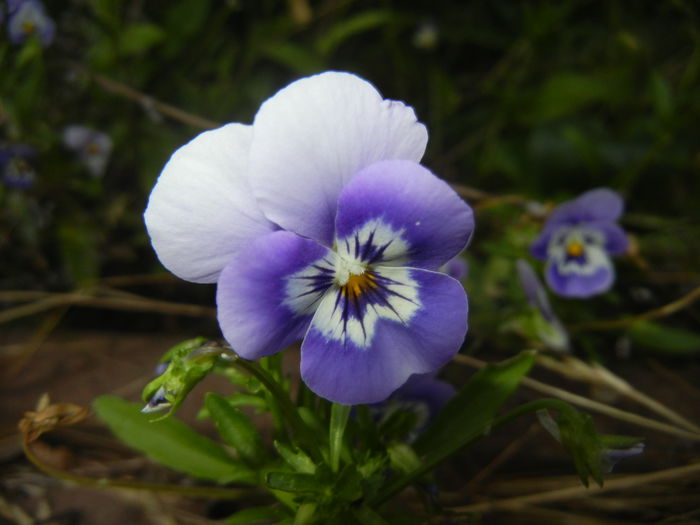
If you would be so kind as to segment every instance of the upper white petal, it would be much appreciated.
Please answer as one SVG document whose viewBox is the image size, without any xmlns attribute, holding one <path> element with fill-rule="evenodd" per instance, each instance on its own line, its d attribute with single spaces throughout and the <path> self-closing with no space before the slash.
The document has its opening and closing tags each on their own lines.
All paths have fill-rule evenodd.
<svg viewBox="0 0 700 525">
<path fill-rule="evenodd" d="M 248 179 L 248 162 L 252 128 L 239 124 L 230 124 L 215 130 L 204 132 L 176 151 L 164 168 L 150 196 L 144 218 L 154 248 L 163 265 L 181 278 L 196 282 L 215 282 L 222 269 L 240 248 L 255 237 L 274 230 L 275 226 L 264 217 L 253 196 Z"/>
<path fill-rule="evenodd" d="M 345 183 L 361 169 L 379 160 L 398 159 L 418 161 L 422 158 L 427 141 L 427 130 L 417 121 L 414 111 L 400 102 L 383 99 L 372 85 L 351 73 L 329 72 L 295 81 L 266 101 L 257 113 L 254 123 L 254 138 L 251 148 L 251 184 L 267 217 L 284 228 L 325 243 L 331 243 L 338 196 Z"/>
</svg>

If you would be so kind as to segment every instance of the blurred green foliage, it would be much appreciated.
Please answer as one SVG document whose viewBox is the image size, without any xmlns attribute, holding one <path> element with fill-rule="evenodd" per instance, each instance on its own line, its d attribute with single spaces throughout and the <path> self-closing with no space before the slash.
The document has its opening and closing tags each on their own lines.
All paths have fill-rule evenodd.
<svg viewBox="0 0 700 525">
<path fill-rule="evenodd" d="M 329 69 L 351 71 L 373 82 L 385 96 L 411 104 L 431 134 L 425 164 L 442 177 L 498 195 L 517 195 L 527 200 L 554 203 L 596 186 L 610 186 L 625 195 L 628 210 L 624 225 L 634 234 L 644 265 L 628 260 L 618 264 L 619 279 L 614 292 L 596 300 L 593 310 L 565 300 L 555 305 L 565 319 L 587 320 L 647 309 L 681 295 L 698 277 L 700 218 L 700 155 L 699 142 L 700 6 L 693 1 L 592 2 L 588 0 L 447 2 L 318 0 L 173 0 L 167 3 L 130 0 L 46 0 L 47 11 L 57 22 L 56 40 L 45 50 L 35 38 L 18 47 L 0 32 L 0 144 L 27 143 L 36 148 L 37 184 L 25 190 L 0 186 L 0 288 L 67 289 L 110 275 L 158 270 L 141 218 L 151 186 L 170 154 L 201 130 L 161 113 L 150 97 L 215 122 L 251 121 L 260 103 L 294 78 Z M 524 256 L 541 220 L 516 205 L 504 203 L 479 208 L 477 236 L 469 253 L 472 273 L 467 285 L 471 295 L 473 338 L 500 345 L 502 317 L 521 293 L 512 278 L 514 259 Z M 61 128 L 72 123 L 88 124 L 109 134 L 115 144 L 108 167 L 102 178 L 93 178 L 60 141 Z M 125 85 L 137 93 L 127 96 L 109 90 L 94 75 Z M 678 279 L 653 279 L 658 273 L 678 275 Z"/>
</svg>

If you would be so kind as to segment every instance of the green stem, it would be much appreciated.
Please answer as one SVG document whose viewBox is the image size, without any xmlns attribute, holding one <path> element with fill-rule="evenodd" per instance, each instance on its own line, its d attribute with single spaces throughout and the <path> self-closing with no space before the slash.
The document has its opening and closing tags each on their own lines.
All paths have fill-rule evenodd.
<svg viewBox="0 0 700 525">
<path fill-rule="evenodd" d="M 342 450 L 344 433 L 350 414 L 351 406 L 332 403 L 329 432 L 330 458 L 330 467 L 333 472 L 337 472 L 339 467 L 341 451 Z"/>
<path fill-rule="evenodd" d="M 225 353 L 226 358 L 224 362 L 252 375 L 266 387 L 277 403 L 281 413 L 290 428 L 290 434 L 309 454 L 314 460 L 319 461 L 323 458 L 318 446 L 316 437 L 313 432 L 304 422 L 301 418 L 296 407 L 289 397 L 286 391 L 280 387 L 279 383 L 272 378 L 270 374 L 252 362 L 242 359 L 231 349 L 225 346 L 220 346 L 221 350 Z"/>
</svg>

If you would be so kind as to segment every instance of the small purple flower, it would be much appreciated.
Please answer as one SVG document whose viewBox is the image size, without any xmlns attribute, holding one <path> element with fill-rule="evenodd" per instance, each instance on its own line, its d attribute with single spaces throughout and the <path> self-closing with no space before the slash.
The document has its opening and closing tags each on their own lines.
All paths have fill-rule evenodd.
<svg viewBox="0 0 700 525">
<path fill-rule="evenodd" d="M 615 275 L 610 256 L 624 253 L 627 248 L 628 240 L 624 231 L 616 222 L 623 210 L 623 199 L 615 192 L 606 188 L 599 188 L 587 192 L 575 199 L 562 204 L 555 209 L 545 223 L 543 230 L 531 246 L 531 252 L 534 257 L 547 261 L 545 275 L 547 283 L 553 291 L 562 296 L 584 298 L 607 291 L 612 285 Z"/>
<path fill-rule="evenodd" d="M 528 303 L 533 310 L 539 315 L 534 321 L 534 330 L 541 340 L 550 348 L 561 351 L 569 351 L 569 336 L 563 325 L 552 309 L 546 291 L 531 265 L 523 259 L 516 261 L 516 269 Z"/>
<path fill-rule="evenodd" d="M 36 153 L 33 147 L 25 144 L 16 144 L 12 145 L 0 145 L 0 172 L 3 181 L 7 186 L 16 188 L 25 189 L 34 185 L 36 178 L 36 173 L 31 162 Z"/>
<path fill-rule="evenodd" d="M 8 33 L 10 41 L 16 44 L 21 44 L 34 35 L 38 37 L 45 48 L 52 42 L 55 35 L 55 24 L 45 11 L 43 4 L 39 0 L 12 1 L 8 6 L 8 11 L 10 15 L 8 22 Z"/>
<path fill-rule="evenodd" d="M 407 438 L 409 442 L 414 440 L 429 424 L 451 398 L 455 395 L 456 391 L 449 383 L 436 379 L 433 372 L 428 374 L 417 374 L 413 375 L 385 401 L 373 407 L 376 412 L 382 420 L 387 420 L 396 410 L 404 410 L 413 413 L 416 418 L 414 428 Z"/>
<path fill-rule="evenodd" d="M 462 285 L 436 270 L 465 248 L 473 230 L 473 212 L 449 186 L 418 163 L 426 147 L 427 133 L 411 109 L 400 102 L 384 100 L 371 84 L 348 73 L 328 72 L 294 82 L 264 102 L 250 127 L 234 123 L 202 134 L 175 152 L 158 179 L 145 213 L 145 221 L 159 260 L 178 276 L 196 282 L 217 282 L 218 319 L 225 338 L 243 358 L 253 359 L 273 354 L 302 338 L 301 375 L 309 387 L 320 396 L 342 404 L 375 403 L 385 399 L 415 373 L 430 373 L 448 362 L 459 349 L 467 329 L 467 299 Z"/>
<path fill-rule="evenodd" d="M 104 133 L 82 125 L 69 125 L 64 128 L 62 134 L 63 141 L 66 146 L 77 154 L 82 163 L 87 167 L 93 177 L 98 177 L 103 174 L 110 156 L 112 148 L 112 141 L 110 137 Z"/>
</svg>

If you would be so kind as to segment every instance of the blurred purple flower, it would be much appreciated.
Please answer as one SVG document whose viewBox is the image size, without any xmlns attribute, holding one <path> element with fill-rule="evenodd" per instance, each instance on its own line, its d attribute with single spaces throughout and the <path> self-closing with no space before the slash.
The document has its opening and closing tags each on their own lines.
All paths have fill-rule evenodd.
<svg viewBox="0 0 700 525">
<path fill-rule="evenodd" d="M 546 291 L 531 265 L 524 260 L 517 260 L 516 269 L 528 303 L 531 307 L 540 317 L 535 319 L 534 326 L 535 332 L 546 345 L 554 350 L 565 351 L 570 351 L 568 333 L 561 322 L 552 309 Z"/>
<path fill-rule="evenodd" d="M 25 189 L 34 185 L 36 178 L 36 174 L 31 162 L 37 153 L 34 148 L 26 144 L 15 144 L 13 145 L 0 145 L 0 171 L 3 181 L 7 186 L 16 188 Z"/>
<path fill-rule="evenodd" d="M 97 177 L 103 174 L 110 156 L 112 148 L 112 141 L 110 137 L 104 133 L 82 125 L 69 125 L 64 128 L 62 134 L 64 144 L 70 149 L 75 152 L 80 160 L 88 169 L 92 176 Z"/>
<path fill-rule="evenodd" d="M 623 202 L 618 193 L 606 188 L 599 188 L 587 192 L 575 199 L 559 205 L 551 214 L 545 223 L 543 230 L 531 246 L 531 252 L 534 257 L 547 261 L 545 275 L 547 283 L 552 290 L 562 296 L 583 298 L 608 291 L 612 285 L 615 275 L 614 268 L 609 256 L 623 254 L 627 248 L 628 240 L 624 231 L 616 222 L 623 212 Z"/>
<path fill-rule="evenodd" d="M 427 373 L 439 369 L 458 351 L 467 329 L 467 301 L 463 286 L 436 270 L 464 249 L 473 231 L 473 212 L 448 185 L 418 163 L 426 147 L 427 133 L 410 108 L 397 101 L 384 100 L 371 84 L 348 73 L 329 72 L 295 81 L 262 104 L 251 127 L 235 123 L 202 134 L 175 152 L 158 179 L 144 216 L 154 248 L 163 264 L 180 277 L 197 282 L 217 282 L 218 319 L 225 338 L 242 358 L 253 359 L 273 354 L 302 338 L 301 376 L 313 392 L 334 402 L 352 404 L 382 402 L 414 373 Z"/>
<path fill-rule="evenodd" d="M 399 410 L 403 410 L 413 413 L 415 417 L 415 425 L 408 437 L 408 442 L 412 441 L 424 430 L 456 392 L 453 386 L 446 382 L 436 379 L 434 373 L 427 374 L 414 374 L 384 402 L 373 406 L 373 410 L 379 417 L 380 421 L 385 421 L 394 413 Z"/>
<path fill-rule="evenodd" d="M 53 40 L 55 33 L 55 23 L 47 14 L 43 5 L 39 0 L 29 0 L 19 1 L 15 0 L 8 3 L 8 13 L 10 14 L 8 22 L 8 33 L 10 41 L 16 44 L 21 44 L 34 35 L 38 37 L 44 47 L 48 46 Z"/>
</svg>

